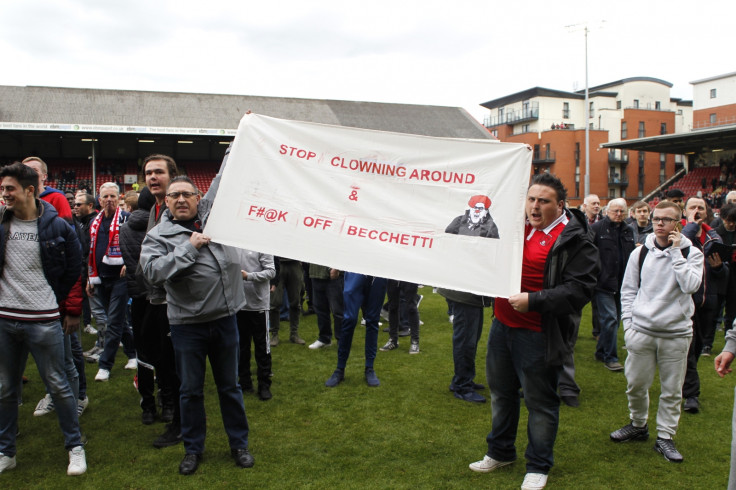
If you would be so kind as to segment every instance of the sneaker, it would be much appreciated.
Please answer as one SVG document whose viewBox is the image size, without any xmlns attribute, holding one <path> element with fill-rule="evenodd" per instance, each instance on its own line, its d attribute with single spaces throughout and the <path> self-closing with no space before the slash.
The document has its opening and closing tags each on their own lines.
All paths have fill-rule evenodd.
<svg viewBox="0 0 736 490">
<path fill-rule="evenodd" d="M 407 329 L 403 329 L 399 330 L 398 335 L 400 337 L 406 337 L 411 335 L 411 332 L 409 328 L 405 328 Z"/>
<path fill-rule="evenodd" d="M 711 353 L 712 347 L 708 346 L 704 346 L 701 353 L 701 356 L 707 357 L 711 356 Z"/>
<path fill-rule="evenodd" d="M 325 383 L 325 387 L 335 387 L 344 380 L 344 370 L 337 368 L 330 377 Z"/>
<path fill-rule="evenodd" d="M 153 446 L 156 448 L 163 448 L 172 446 L 177 444 L 181 442 L 182 440 L 181 430 L 179 426 L 172 423 L 167 425 L 164 433 L 156 438 L 153 442 Z"/>
<path fill-rule="evenodd" d="M 52 412 L 55 410 L 53 400 L 49 394 L 46 394 L 38 403 L 34 411 L 33 415 L 39 417 L 37 416 L 42 416 Z"/>
<path fill-rule="evenodd" d="M 138 365 L 137 363 L 137 359 L 135 358 L 129 358 L 124 368 L 124 369 L 129 370 L 137 370 Z"/>
<path fill-rule="evenodd" d="M 91 363 L 94 362 L 98 362 L 100 353 L 101 353 L 103 349 L 101 347 L 95 346 L 90 349 L 90 350 L 83 352 L 83 356 L 87 361 Z"/>
<path fill-rule="evenodd" d="M 16 467 L 16 456 L 9 457 L 0 452 L 0 473 L 4 472 L 3 471 L 12 469 Z"/>
<path fill-rule="evenodd" d="M 474 391 L 470 391 L 464 393 L 454 392 L 454 396 L 459 399 L 469 402 L 480 403 L 486 403 L 486 398 L 479 394 Z"/>
<path fill-rule="evenodd" d="M 498 468 L 509 465 L 514 461 L 508 461 L 504 462 L 498 461 L 492 458 L 485 454 L 484 459 L 470 464 L 469 467 L 472 471 L 486 473 L 496 470 Z"/>
<path fill-rule="evenodd" d="M 292 334 L 290 337 L 290 342 L 300 345 L 304 345 L 306 342 L 297 334 Z"/>
<path fill-rule="evenodd" d="M 521 486 L 521 490 L 541 490 L 546 486 L 548 475 L 539 473 L 527 473 Z"/>
<path fill-rule="evenodd" d="M 316 350 L 324 347 L 328 347 L 332 345 L 331 343 L 326 343 L 319 341 L 321 340 L 316 340 L 316 341 L 309 345 L 308 348 L 314 350 Z"/>
<path fill-rule="evenodd" d="M 624 370 L 624 366 L 620 364 L 620 363 L 616 361 L 611 361 L 613 362 L 608 362 L 604 364 L 607 369 L 614 372 L 622 371 Z"/>
<path fill-rule="evenodd" d="M 642 441 L 647 440 L 649 436 L 648 427 L 647 425 L 640 427 L 635 427 L 631 422 L 625 426 L 611 433 L 609 438 L 614 442 Z"/>
<path fill-rule="evenodd" d="M 76 446 L 69 451 L 69 463 L 67 471 L 67 475 L 72 476 L 82 475 L 86 472 L 87 468 L 86 460 L 85 456 L 85 452 L 82 446 Z"/>
<path fill-rule="evenodd" d="M 397 348 L 399 344 L 398 345 L 398 341 L 394 341 L 393 339 L 389 339 L 387 343 L 378 350 L 384 352 L 385 352 L 393 350 Z"/>
<path fill-rule="evenodd" d="M 412 342 L 410 346 L 409 353 L 410 354 L 418 354 L 420 351 L 418 342 Z"/>
<path fill-rule="evenodd" d="M 654 447 L 656 451 L 663 455 L 666 460 L 671 462 L 680 463 L 683 461 L 683 457 L 679 451 L 675 447 L 674 442 L 670 439 L 665 439 L 657 437 Z"/>
<path fill-rule="evenodd" d="M 110 371 L 106 369 L 100 368 L 97 373 L 95 377 L 95 381 L 100 381 L 105 382 L 109 380 L 110 375 Z"/>
<path fill-rule="evenodd" d="M 373 368 L 366 368 L 365 371 L 365 378 L 366 382 L 369 387 L 377 387 L 381 384 Z"/>
<path fill-rule="evenodd" d="M 89 403 L 89 399 L 90 398 L 86 397 L 85 398 L 81 399 L 83 398 L 78 399 L 77 413 L 79 418 L 83 414 L 87 407 Z"/>
<path fill-rule="evenodd" d="M 699 402 L 698 397 L 688 397 L 685 401 L 683 406 L 683 410 L 690 413 L 695 414 L 699 412 Z M 34 414 L 35 416 L 35 411 Z"/>
<path fill-rule="evenodd" d="M 279 342 L 278 333 L 273 333 L 271 336 L 269 344 L 272 347 L 278 346 Z"/>
<path fill-rule="evenodd" d="M 97 335 L 98 333 L 97 329 L 94 328 L 91 324 L 87 324 L 85 328 L 84 327 L 84 332 L 91 335 Z"/>
</svg>

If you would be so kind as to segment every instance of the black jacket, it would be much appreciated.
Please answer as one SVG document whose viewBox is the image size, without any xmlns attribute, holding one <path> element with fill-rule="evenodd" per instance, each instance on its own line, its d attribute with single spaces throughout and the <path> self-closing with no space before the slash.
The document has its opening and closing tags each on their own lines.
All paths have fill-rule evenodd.
<svg viewBox="0 0 736 490">
<path fill-rule="evenodd" d="M 129 296 L 133 298 L 145 297 L 147 292 L 144 284 L 137 274 L 137 270 L 141 249 L 141 245 L 146 235 L 150 211 L 146 210 L 138 209 L 133 212 L 125 223 L 120 228 L 119 238 L 121 251 L 126 269 L 126 281 Z"/>
<path fill-rule="evenodd" d="M 620 232 L 616 231 L 614 223 L 607 216 L 590 226 L 594 237 L 593 241 L 598 249 L 600 261 L 600 268 L 597 281 L 596 289 L 612 293 L 619 293 L 624 273 L 629 256 L 635 247 L 634 231 L 632 227 L 625 223 L 620 223 Z"/>
<path fill-rule="evenodd" d="M 561 365 L 567 356 L 573 350 L 583 307 L 590 301 L 595 287 L 599 268 L 598 259 L 598 252 L 590 236 L 585 216 L 581 211 L 574 209 L 566 209 L 569 221 L 553 246 L 547 258 L 545 265 L 543 289 L 537 292 L 529 293 L 529 310 L 542 313 L 542 327 L 547 343 L 547 354 L 546 359 L 548 365 Z"/>
</svg>

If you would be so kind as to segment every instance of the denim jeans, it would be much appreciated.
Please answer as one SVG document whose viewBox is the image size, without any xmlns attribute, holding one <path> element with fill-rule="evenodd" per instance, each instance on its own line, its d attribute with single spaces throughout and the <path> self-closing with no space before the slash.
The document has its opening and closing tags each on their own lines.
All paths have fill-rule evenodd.
<svg viewBox="0 0 736 490">
<path fill-rule="evenodd" d="M 175 353 L 177 372 L 181 381 L 180 395 L 181 428 L 186 454 L 202 454 L 205 448 L 206 420 L 203 392 L 207 357 L 208 356 L 217 388 L 222 419 L 231 450 L 247 448 L 249 428 L 244 407 L 242 391 L 238 382 L 239 338 L 236 317 L 232 315 L 208 322 L 192 324 L 171 325 L 171 336 Z"/>
<path fill-rule="evenodd" d="M 91 315 L 95 320 L 95 325 L 97 332 L 97 338 L 95 346 L 100 348 L 104 348 L 105 333 L 107 328 L 107 317 L 104 306 L 99 296 L 95 294 L 95 295 L 88 297 L 88 299 Z"/>
<path fill-rule="evenodd" d="M 82 445 L 77 413 L 77 403 L 68 381 L 65 369 L 64 344 L 64 335 L 59 321 L 43 322 L 22 322 L 0 319 L 0 452 L 12 458 L 16 452 L 16 436 L 18 412 L 18 380 L 22 377 L 23 360 L 30 351 L 36 363 L 40 376 L 52 398 L 67 449 Z"/>
<path fill-rule="evenodd" d="M 318 339 L 322 342 L 327 344 L 331 343 L 333 331 L 333 320 L 335 339 L 339 338 L 339 331 L 342 327 L 343 315 L 343 296 L 344 280 L 343 276 L 339 276 L 336 280 L 312 278 L 313 307 L 316 314 L 319 332 Z"/>
<path fill-rule="evenodd" d="M 102 284 L 95 285 L 93 294 L 99 298 L 106 311 L 107 317 L 107 329 L 105 334 L 104 349 L 99 358 L 99 368 L 108 370 L 112 368 L 119 345 L 122 340 L 125 354 L 130 358 L 136 357 L 132 333 L 127 320 L 127 306 L 128 298 L 126 282 L 124 278 L 102 278 Z"/>
<path fill-rule="evenodd" d="M 344 303 L 344 308 L 342 328 L 338 346 L 338 359 L 337 368 L 345 369 L 350 352 L 355 328 L 360 318 L 359 314 L 361 309 L 366 322 L 365 351 L 365 366 L 372 369 L 377 352 L 378 324 L 381 310 L 386 293 L 386 279 L 346 271 L 345 276 L 343 297 Z"/>
<path fill-rule="evenodd" d="M 558 427 L 560 398 L 557 393 L 558 382 L 561 366 L 548 366 L 545 361 L 546 345 L 544 333 L 522 328 L 511 328 L 494 318 L 489 336 L 486 364 L 487 378 L 491 392 L 492 410 L 492 429 L 487 438 L 489 456 L 499 461 L 512 461 L 516 459 L 515 443 L 520 415 L 520 387 L 529 413 L 527 426 L 528 446 L 525 454 L 527 472 L 547 474 L 553 465 L 553 449 Z"/>
<path fill-rule="evenodd" d="M 476 372 L 475 367 L 477 348 L 482 332 L 484 311 L 482 306 L 473 306 L 456 302 L 452 302 L 451 308 L 454 313 L 452 345 L 453 349 L 454 373 L 452 383 L 457 393 L 467 393 L 472 391 Z"/>
<path fill-rule="evenodd" d="M 604 291 L 596 290 L 592 299 L 598 316 L 600 332 L 596 350 L 596 357 L 606 363 L 614 362 L 618 362 L 617 349 L 617 334 L 621 315 L 620 294 Z"/>
</svg>

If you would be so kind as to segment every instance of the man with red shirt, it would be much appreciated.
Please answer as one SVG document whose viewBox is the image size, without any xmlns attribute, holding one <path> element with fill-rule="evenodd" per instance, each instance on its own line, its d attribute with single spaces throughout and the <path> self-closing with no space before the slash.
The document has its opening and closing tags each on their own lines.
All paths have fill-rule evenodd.
<svg viewBox="0 0 736 490">
<path fill-rule="evenodd" d="M 527 429 L 529 441 L 525 455 L 527 472 L 521 489 L 541 489 L 546 485 L 548 473 L 553 464 L 553 448 L 558 427 L 560 399 L 557 392 L 560 373 L 566 356 L 572 351 L 582 308 L 591 299 L 598 272 L 598 253 L 590 237 L 586 218 L 581 211 L 565 208 L 566 190 L 558 178 L 548 173 L 534 175 L 528 190 L 525 207 L 527 216 L 522 269 L 521 293 L 505 298 L 496 298 L 494 310 L 495 316 L 488 339 L 486 370 L 492 401 L 492 431 L 487 435 L 488 451 L 483 460 L 470 464 L 471 471 L 489 472 L 513 462 L 516 458 L 515 441 L 519 422 L 521 389 L 529 413 Z"/>
</svg>

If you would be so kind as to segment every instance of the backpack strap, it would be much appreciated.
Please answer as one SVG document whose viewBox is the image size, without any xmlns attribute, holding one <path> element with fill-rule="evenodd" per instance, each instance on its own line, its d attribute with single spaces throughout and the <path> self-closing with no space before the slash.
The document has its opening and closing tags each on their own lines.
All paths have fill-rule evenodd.
<svg viewBox="0 0 736 490">
<path fill-rule="evenodd" d="M 645 258 L 649 250 L 647 246 L 642 244 L 642 250 L 640 251 L 639 258 L 638 263 L 639 261 L 639 279 L 638 286 L 641 287 L 641 273 Z M 690 250 L 690 246 L 680 250 L 683 257 L 687 259 Z"/>
</svg>

